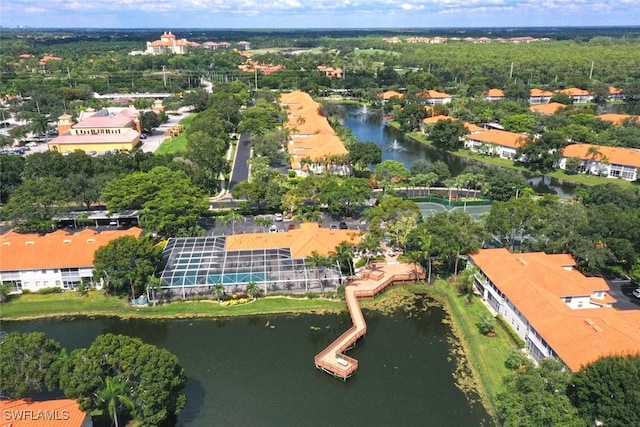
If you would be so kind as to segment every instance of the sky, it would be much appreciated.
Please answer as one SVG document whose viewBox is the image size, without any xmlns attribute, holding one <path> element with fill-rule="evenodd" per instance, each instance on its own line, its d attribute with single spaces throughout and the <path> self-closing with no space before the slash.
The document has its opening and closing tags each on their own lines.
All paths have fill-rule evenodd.
<svg viewBox="0 0 640 427">
<path fill-rule="evenodd" d="M 247 28 L 383 28 L 503 27 L 574 26 L 640 26 L 640 0 L 108 0 L 0 0 L 0 25 L 5 28 L 26 27 L 51 28 L 204 28 L 208 29 Z"/>
</svg>

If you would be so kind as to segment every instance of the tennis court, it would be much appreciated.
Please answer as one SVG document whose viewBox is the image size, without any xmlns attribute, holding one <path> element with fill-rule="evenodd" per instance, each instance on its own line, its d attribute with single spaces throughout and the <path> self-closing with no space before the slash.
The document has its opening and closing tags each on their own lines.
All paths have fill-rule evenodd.
<svg viewBox="0 0 640 427">
<path fill-rule="evenodd" d="M 474 220 L 479 221 L 481 220 L 482 215 L 490 211 L 491 207 L 490 205 L 474 206 L 461 206 L 448 208 L 447 206 L 438 203 L 428 202 L 417 202 L 423 218 L 426 218 L 434 215 L 439 212 L 456 211 L 464 211 L 470 214 Z"/>
</svg>

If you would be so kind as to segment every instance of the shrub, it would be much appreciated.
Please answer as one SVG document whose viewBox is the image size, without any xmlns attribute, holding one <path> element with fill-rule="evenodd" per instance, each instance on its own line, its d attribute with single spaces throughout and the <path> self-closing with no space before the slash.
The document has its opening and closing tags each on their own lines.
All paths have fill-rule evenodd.
<svg viewBox="0 0 640 427">
<path fill-rule="evenodd" d="M 62 289 L 58 287 L 49 287 L 47 288 L 38 289 L 37 294 L 45 294 L 62 293 Z"/>
<path fill-rule="evenodd" d="M 520 350 L 511 348 L 509 351 L 505 363 L 506 367 L 511 370 L 517 370 L 524 366 L 525 366 L 531 363 L 524 353 Z"/>
<path fill-rule="evenodd" d="M 519 348 L 525 348 L 526 344 L 525 343 L 511 327 L 507 324 L 502 316 L 498 315 L 497 314 L 496 319 L 497 323 L 500 325 L 503 330 L 507 332 L 514 342 L 515 344 L 519 346 Z"/>
<path fill-rule="evenodd" d="M 478 322 L 477 326 L 481 334 L 488 335 L 495 332 L 496 322 L 494 317 L 490 313 L 484 313 Z"/>
</svg>

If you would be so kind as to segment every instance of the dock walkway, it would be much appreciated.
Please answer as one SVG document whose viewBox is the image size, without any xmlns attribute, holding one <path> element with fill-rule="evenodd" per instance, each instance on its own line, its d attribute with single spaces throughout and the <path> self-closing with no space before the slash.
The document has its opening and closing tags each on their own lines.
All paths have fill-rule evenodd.
<svg viewBox="0 0 640 427">
<path fill-rule="evenodd" d="M 358 361 L 344 354 L 344 352 L 353 347 L 358 339 L 365 335 L 367 331 L 367 326 L 358 301 L 361 298 L 372 298 L 392 284 L 399 282 L 414 280 L 416 273 L 414 265 L 396 262 L 392 262 L 371 264 L 351 283 L 346 286 L 345 295 L 353 326 L 346 331 L 332 343 L 316 356 L 314 360 L 317 368 L 345 381 L 355 373 L 358 367 Z M 419 274 L 422 278 L 425 274 L 419 269 Z"/>
</svg>

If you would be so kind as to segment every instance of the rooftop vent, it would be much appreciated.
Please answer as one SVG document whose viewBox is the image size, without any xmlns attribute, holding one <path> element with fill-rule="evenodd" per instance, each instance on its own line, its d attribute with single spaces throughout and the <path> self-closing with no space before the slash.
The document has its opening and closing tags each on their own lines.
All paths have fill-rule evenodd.
<svg viewBox="0 0 640 427">
<path fill-rule="evenodd" d="M 88 238 L 87 241 L 87 243 L 91 243 L 95 242 L 95 239 L 91 238 Z"/>
<path fill-rule="evenodd" d="M 63 240 L 64 245 L 65 244 L 68 244 L 72 242 L 72 240 L 70 239 L 67 239 Z"/>
<path fill-rule="evenodd" d="M 26 240 L 25 245 L 34 245 L 34 241 L 27 241 Z"/>
<path fill-rule="evenodd" d="M 525 266 L 528 265 L 526 261 L 521 257 L 517 257 L 516 259 L 523 265 Z"/>
</svg>

